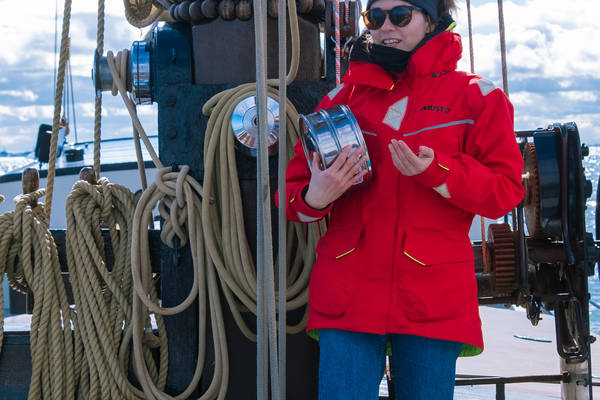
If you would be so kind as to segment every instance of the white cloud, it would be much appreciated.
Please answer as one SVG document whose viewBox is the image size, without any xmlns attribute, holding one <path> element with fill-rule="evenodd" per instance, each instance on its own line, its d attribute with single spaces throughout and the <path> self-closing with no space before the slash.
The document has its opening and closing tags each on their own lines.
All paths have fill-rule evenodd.
<svg viewBox="0 0 600 400">
<path fill-rule="evenodd" d="M 552 123 L 574 121 L 578 124 L 583 141 L 600 145 L 600 107 L 597 103 L 600 96 L 597 71 L 600 64 L 600 47 L 594 44 L 600 42 L 600 32 L 597 28 L 598 1 L 573 0 L 566 3 L 556 0 L 504 0 L 504 8 L 509 88 L 516 87 L 509 95 L 515 107 L 515 126 L 520 130 L 532 129 Z M 473 36 L 476 73 L 489 77 L 502 86 L 500 45 L 497 1 L 483 0 L 472 4 Z M 460 0 L 456 31 L 463 36 L 464 58 L 458 65 L 463 70 L 469 70 L 469 53 L 467 11 L 465 0 Z"/>
<path fill-rule="evenodd" d="M 506 36 L 508 67 L 523 67 L 546 77 L 561 78 L 580 75 L 595 76 L 600 59 L 600 46 L 591 45 L 600 41 L 600 32 L 597 28 L 597 20 L 598 2 L 586 0 L 572 0 L 567 4 L 557 0 L 504 1 L 504 16 Z M 497 1 L 489 1 L 484 4 L 472 7 L 472 15 L 474 34 L 474 45 L 476 72 L 493 76 L 499 74 L 500 64 Z M 457 30 L 464 38 L 468 38 L 466 3 L 462 0 L 458 2 L 461 9 L 456 17 L 458 23 Z M 466 56 L 468 57 L 468 39 L 464 42 Z"/>
<path fill-rule="evenodd" d="M 0 96 L 7 96 L 12 97 L 19 98 L 26 101 L 32 102 L 37 100 L 39 96 L 32 91 L 30 90 L 19 91 L 17 90 L 0 90 Z"/>
<path fill-rule="evenodd" d="M 515 109 L 515 124 L 518 129 L 530 129 L 556 122 L 576 121 L 585 142 L 600 144 L 600 105 L 598 105 L 600 82 L 597 71 L 600 64 L 600 33 L 597 27 L 598 0 L 571 0 L 567 3 L 559 0 L 504 0 L 509 86 Z M 55 60 L 54 41 L 55 2 L 46 0 L 29 0 L 25 8 L 20 2 L 0 1 L 3 11 L 0 15 L 0 91 L 0 133 L 0 143 L 10 151 L 20 151 L 31 148 L 40 123 L 51 123 L 53 114 L 52 81 Z M 94 95 L 90 74 L 96 42 L 97 0 L 73 1 L 71 31 L 71 63 L 75 94 L 78 135 L 79 140 L 90 140 L 92 136 Z M 489 78 L 502 88 L 497 6 L 497 0 L 473 0 L 475 71 Z M 106 28 L 104 49 L 116 51 L 129 47 L 147 31 L 132 27 L 125 21 L 122 1 L 114 0 L 106 3 Z M 103 100 L 103 133 L 104 137 L 127 136 L 131 135 L 131 122 L 120 98 L 105 93 Z M 465 0 L 458 0 L 457 30 L 463 37 L 464 57 L 458 68 L 469 71 L 469 49 Z M 156 133 L 157 109 L 156 105 L 150 107 L 139 107 L 138 112 L 149 133 Z M 62 1 L 59 1 L 58 30 L 62 23 Z M 595 87 L 585 85 L 595 79 Z M 20 104 L 15 101 L 26 101 L 32 104 Z"/>
<path fill-rule="evenodd" d="M 563 91 L 565 92 L 560 92 L 561 100 L 568 101 L 577 101 L 587 103 L 593 103 L 598 101 L 598 92 L 590 91 Z"/>
<path fill-rule="evenodd" d="M 53 106 L 32 106 L 12 107 L 0 105 L 0 121 L 8 119 L 16 118 L 20 121 L 25 122 L 32 120 L 45 119 L 47 120 L 52 118 L 54 110 Z"/>
</svg>

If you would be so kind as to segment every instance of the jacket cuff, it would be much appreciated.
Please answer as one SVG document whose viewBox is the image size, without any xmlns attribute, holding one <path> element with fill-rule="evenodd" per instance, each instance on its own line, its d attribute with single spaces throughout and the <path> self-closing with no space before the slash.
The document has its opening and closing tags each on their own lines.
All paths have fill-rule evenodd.
<svg viewBox="0 0 600 400">
<path fill-rule="evenodd" d="M 416 175 L 415 178 L 422 184 L 429 187 L 437 187 L 443 184 L 447 179 L 452 167 L 453 160 L 449 157 L 443 154 L 436 153 L 433 160 L 427 169 L 420 174 Z"/>
<path fill-rule="evenodd" d="M 316 209 L 307 204 L 304 199 L 304 196 L 308 188 L 308 185 L 306 185 L 294 196 L 290 199 L 290 203 L 296 203 L 293 205 L 293 209 L 297 214 L 298 218 L 303 222 L 313 222 L 319 220 L 328 214 L 331 210 L 333 206 L 333 203 L 331 203 L 326 207 L 322 209 Z"/>
</svg>

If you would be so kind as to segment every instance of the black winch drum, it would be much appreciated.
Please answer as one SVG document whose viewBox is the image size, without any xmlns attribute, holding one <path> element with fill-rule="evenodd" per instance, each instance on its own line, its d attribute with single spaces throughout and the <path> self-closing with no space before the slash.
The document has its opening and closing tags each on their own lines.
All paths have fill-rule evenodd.
<svg viewBox="0 0 600 400">
<path fill-rule="evenodd" d="M 361 172 L 365 167 L 368 171 L 360 181 L 354 184 L 354 189 L 367 184 L 372 179 L 372 167 L 362 132 L 354 116 L 347 105 L 339 105 L 331 108 L 305 115 L 299 114 L 299 124 L 301 141 L 310 169 L 312 170 L 311 160 L 315 151 L 319 156 L 321 168 L 325 169 L 331 166 L 344 147 L 351 145 L 352 149 L 350 155 L 357 147 L 362 147 L 363 153 L 359 163 L 366 157 L 366 163 L 360 168 Z"/>
</svg>

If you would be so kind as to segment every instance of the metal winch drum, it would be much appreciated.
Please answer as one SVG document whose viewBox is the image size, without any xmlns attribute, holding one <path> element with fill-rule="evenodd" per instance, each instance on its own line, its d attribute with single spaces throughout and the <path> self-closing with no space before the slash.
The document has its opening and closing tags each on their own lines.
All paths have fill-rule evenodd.
<svg viewBox="0 0 600 400">
<path fill-rule="evenodd" d="M 331 166 L 344 147 L 352 146 L 351 154 L 357 147 L 362 147 L 363 153 L 361 160 L 366 156 L 366 162 L 360 171 L 366 168 L 368 171 L 361 180 L 354 185 L 355 188 L 365 185 L 372 179 L 372 167 L 362 132 L 354 116 L 347 105 L 340 105 L 305 115 L 299 114 L 299 124 L 301 141 L 310 168 L 312 168 L 311 161 L 315 151 L 319 156 L 321 168 L 325 169 Z"/>
</svg>

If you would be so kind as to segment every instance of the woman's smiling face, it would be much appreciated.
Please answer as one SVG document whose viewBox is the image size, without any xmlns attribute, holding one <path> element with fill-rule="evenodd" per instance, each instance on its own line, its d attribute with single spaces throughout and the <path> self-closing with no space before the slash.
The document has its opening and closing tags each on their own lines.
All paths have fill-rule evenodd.
<svg viewBox="0 0 600 400">
<path fill-rule="evenodd" d="M 411 20 L 406 26 L 400 27 L 392 24 L 388 16 L 386 16 L 384 24 L 378 29 L 371 29 L 370 32 L 374 44 L 383 45 L 405 51 L 412 51 L 427 33 L 431 32 L 433 28 L 429 23 L 422 11 L 417 10 L 413 10 Z M 409 2 L 401 0 L 376 0 L 370 8 L 380 8 L 384 10 L 391 10 L 393 7 L 401 5 L 412 6 Z"/>
</svg>

